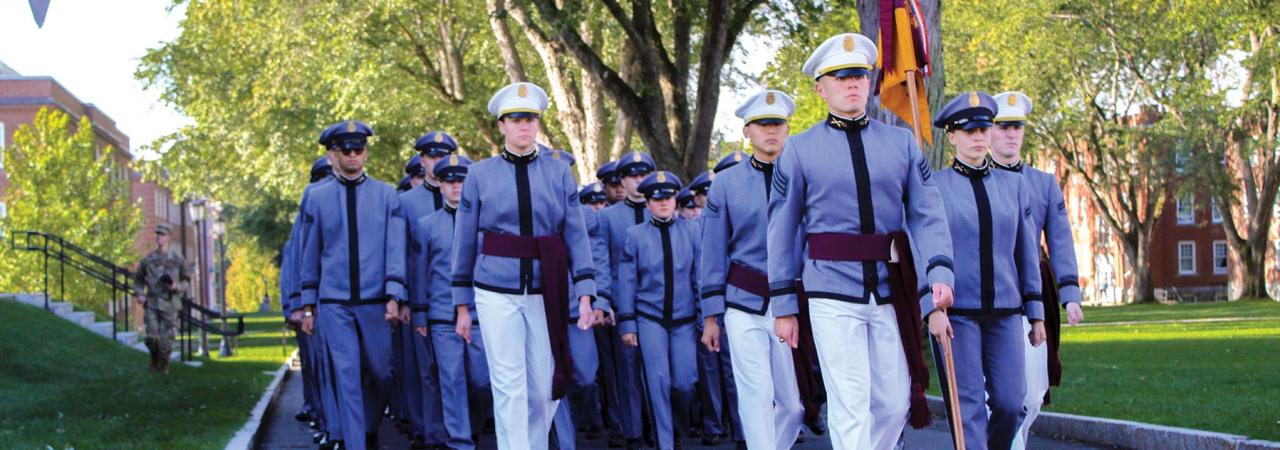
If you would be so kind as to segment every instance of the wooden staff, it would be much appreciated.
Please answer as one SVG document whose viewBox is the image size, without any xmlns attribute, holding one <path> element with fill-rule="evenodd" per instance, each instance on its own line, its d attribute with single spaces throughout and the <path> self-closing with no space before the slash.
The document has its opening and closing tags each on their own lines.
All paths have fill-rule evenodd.
<svg viewBox="0 0 1280 450">
<path fill-rule="evenodd" d="M 957 391 L 957 384 L 955 376 L 955 366 L 950 337 L 944 335 L 939 340 L 941 344 L 945 368 L 948 398 L 949 416 L 953 432 L 954 446 L 955 450 L 964 450 L 965 446 L 963 428 L 960 408 Z"/>
<path fill-rule="evenodd" d="M 906 82 L 908 89 L 909 98 L 912 121 L 912 126 L 918 146 L 923 150 L 924 146 L 918 108 L 918 96 L 915 84 L 917 70 L 908 70 L 906 73 Z"/>
</svg>

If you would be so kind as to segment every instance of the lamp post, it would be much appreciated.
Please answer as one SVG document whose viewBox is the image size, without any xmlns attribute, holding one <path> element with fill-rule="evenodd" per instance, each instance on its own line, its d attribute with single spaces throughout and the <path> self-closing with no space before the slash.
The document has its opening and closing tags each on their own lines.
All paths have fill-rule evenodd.
<svg viewBox="0 0 1280 450">
<path fill-rule="evenodd" d="M 228 310 L 226 294 L 226 280 L 225 249 L 224 239 L 226 232 L 224 225 L 220 222 L 213 224 L 213 231 L 216 236 L 216 244 L 215 249 L 217 253 L 217 284 L 222 315 L 221 328 L 224 332 L 227 330 L 227 318 Z M 234 356 L 233 348 L 229 343 L 230 337 L 223 335 L 219 348 L 219 356 L 224 358 Z"/>
<path fill-rule="evenodd" d="M 197 255 L 196 272 L 198 279 L 198 293 L 200 305 L 207 310 L 208 306 L 207 290 L 205 286 L 206 279 L 205 260 L 205 238 L 204 221 L 206 213 L 206 201 L 202 199 L 192 203 L 191 208 L 192 219 L 196 228 L 196 251 Z M 200 350 L 202 355 L 209 356 L 208 332 L 201 326 Z M 207 317 L 201 311 L 201 322 L 207 322 Z"/>
</svg>

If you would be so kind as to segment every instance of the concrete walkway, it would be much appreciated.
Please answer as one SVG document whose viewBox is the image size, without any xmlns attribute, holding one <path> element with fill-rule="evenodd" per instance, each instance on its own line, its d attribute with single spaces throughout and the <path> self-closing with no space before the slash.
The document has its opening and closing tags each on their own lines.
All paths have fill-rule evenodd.
<svg viewBox="0 0 1280 450">
<path fill-rule="evenodd" d="M 282 389 L 276 401 L 268 411 L 263 423 L 256 449 L 300 449 L 317 448 L 311 441 L 311 432 L 305 423 L 297 422 L 293 417 L 302 405 L 302 386 L 300 372 L 293 370 L 286 375 Z M 944 421 L 938 420 L 932 427 L 921 430 L 907 430 L 905 449 L 943 450 L 951 448 L 950 437 Z M 1034 436 L 1028 448 L 1040 450 L 1080 450 L 1105 448 Z M 380 434 L 379 449 L 409 449 L 408 439 L 396 430 L 388 421 L 384 421 Z M 815 437 L 809 436 L 804 444 L 794 445 L 793 449 L 829 449 L 832 445 L 827 437 Z M 576 444 L 581 449 L 606 449 L 605 441 L 593 441 L 581 437 Z M 697 439 L 690 439 L 683 442 L 684 449 L 733 449 L 732 443 L 711 448 L 699 445 Z M 492 436 L 483 436 L 479 449 L 497 449 Z"/>
</svg>

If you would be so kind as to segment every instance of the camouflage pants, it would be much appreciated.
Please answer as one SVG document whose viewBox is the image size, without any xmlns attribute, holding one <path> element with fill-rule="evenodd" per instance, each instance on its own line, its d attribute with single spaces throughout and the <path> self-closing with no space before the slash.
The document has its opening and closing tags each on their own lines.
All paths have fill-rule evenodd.
<svg viewBox="0 0 1280 450">
<path fill-rule="evenodd" d="M 177 302 L 162 298 L 148 298 L 144 313 L 144 318 L 146 338 L 146 343 L 154 358 L 162 358 L 166 362 L 173 346 L 173 341 L 176 335 L 178 316 L 178 309 Z"/>
</svg>

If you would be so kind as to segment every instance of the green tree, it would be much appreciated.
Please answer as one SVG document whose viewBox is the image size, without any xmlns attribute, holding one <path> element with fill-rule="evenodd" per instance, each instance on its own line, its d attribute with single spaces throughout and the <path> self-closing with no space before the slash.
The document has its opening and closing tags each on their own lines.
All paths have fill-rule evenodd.
<svg viewBox="0 0 1280 450">
<path fill-rule="evenodd" d="M 265 252 L 251 241 L 233 241 L 228 252 L 231 262 L 226 275 L 227 279 L 226 296 L 228 308 L 243 312 L 252 312 L 257 311 L 263 295 L 267 294 L 273 299 L 272 306 L 276 308 L 280 305 L 278 295 L 279 270 L 272 262 L 272 254 Z"/>
<path fill-rule="evenodd" d="M 70 242 L 126 268 L 137 261 L 133 242 L 139 230 L 141 212 L 132 198 L 129 178 L 118 174 L 126 173 L 112 157 L 113 147 L 96 144 L 93 129 L 87 117 L 72 125 L 68 114 L 42 107 L 31 124 L 24 124 L 14 132 L 12 145 L 5 150 L 6 169 L 11 183 L 3 195 L 10 208 L 4 227 L 10 231 L 27 230 L 56 234 Z M 37 290 L 42 284 L 41 261 L 30 252 L 16 252 L 6 245 L 0 248 L 0 288 L 9 292 Z M 110 288 L 79 274 L 68 267 L 65 277 L 66 299 L 81 307 L 103 311 L 110 298 Z M 58 270 L 52 269 L 49 286 L 57 286 Z"/>
</svg>

